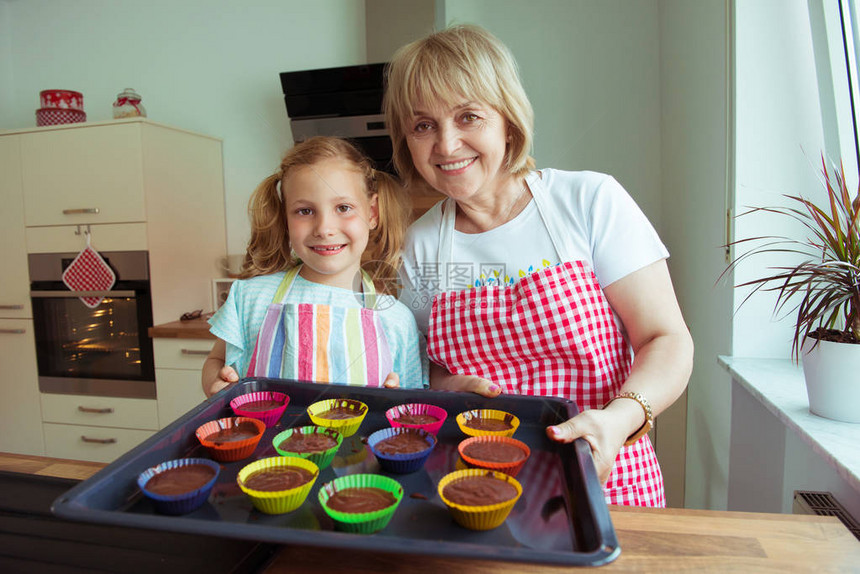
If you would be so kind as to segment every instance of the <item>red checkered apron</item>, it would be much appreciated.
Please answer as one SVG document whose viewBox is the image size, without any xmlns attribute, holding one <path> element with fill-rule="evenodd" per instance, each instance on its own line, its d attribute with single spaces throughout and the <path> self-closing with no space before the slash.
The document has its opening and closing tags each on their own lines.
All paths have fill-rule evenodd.
<svg viewBox="0 0 860 574">
<path fill-rule="evenodd" d="M 599 408 L 618 393 L 631 369 L 632 352 L 589 264 L 582 261 L 565 261 L 563 242 L 557 240 L 559 227 L 552 210 L 543 208 L 546 193 L 539 181 L 530 183 L 537 206 L 563 263 L 536 271 L 512 286 L 488 286 L 440 293 L 434 300 L 430 315 L 428 333 L 428 354 L 431 360 L 445 367 L 453 374 L 477 375 L 500 385 L 504 392 L 526 395 L 553 396 L 574 400 L 582 409 Z M 605 488 L 607 503 L 665 507 L 662 474 L 650 440 L 646 435 L 633 445 L 621 449 Z M 455 208 L 450 200 L 446 205 L 440 237 L 440 269 L 446 269 L 450 260 Z"/>
</svg>

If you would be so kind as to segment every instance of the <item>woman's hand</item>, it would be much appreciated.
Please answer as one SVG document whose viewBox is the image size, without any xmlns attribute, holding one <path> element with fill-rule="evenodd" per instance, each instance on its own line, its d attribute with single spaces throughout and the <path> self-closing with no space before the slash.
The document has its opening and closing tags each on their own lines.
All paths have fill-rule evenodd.
<svg viewBox="0 0 860 574">
<path fill-rule="evenodd" d="M 497 396 L 501 393 L 501 387 L 498 385 L 486 379 L 480 377 L 469 375 L 454 375 L 450 373 L 443 367 L 430 361 L 430 388 L 436 390 L 449 390 L 463 392 L 471 392 L 489 398 L 493 398 Z"/>
<path fill-rule="evenodd" d="M 578 438 L 584 438 L 591 446 L 594 463 L 599 481 L 603 486 L 607 481 L 619 452 L 628 435 L 626 430 L 627 424 L 624 420 L 618 421 L 619 415 L 607 408 L 606 410 L 592 409 L 583 412 L 563 423 L 546 428 L 546 434 L 552 440 L 562 443 L 569 443 Z"/>
</svg>

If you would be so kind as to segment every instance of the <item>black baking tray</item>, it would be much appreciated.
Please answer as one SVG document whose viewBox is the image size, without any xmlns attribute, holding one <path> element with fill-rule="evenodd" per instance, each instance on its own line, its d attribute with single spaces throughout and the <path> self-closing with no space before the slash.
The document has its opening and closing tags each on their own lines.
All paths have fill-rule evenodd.
<svg viewBox="0 0 860 574">
<path fill-rule="evenodd" d="M 218 393 L 54 501 L 51 511 L 59 517 L 79 521 L 288 544 L 483 560 L 502 560 L 560 565 L 595 566 L 612 562 L 621 552 L 587 443 L 581 439 L 565 445 L 552 442 L 545 435 L 546 426 L 564 421 L 578 413 L 576 403 L 558 398 L 503 395 L 489 400 L 474 394 L 425 390 L 388 389 L 305 383 L 280 379 L 248 378 Z M 436 492 L 439 478 L 454 470 L 459 458 L 456 447 L 465 437 L 455 422 L 457 413 L 477 408 L 492 408 L 516 414 L 521 423 L 514 436 L 529 445 L 533 453 L 517 477 L 524 492 L 504 524 L 490 531 L 472 531 L 456 524 Z M 195 430 L 205 422 L 233 415 L 228 403 L 237 395 L 257 391 L 280 391 L 290 396 L 289 405 L 278 424 L 267 430 L 251 458 L 222 464 L 222 472 L 207 502 L 192 513 L 176 517 L 157 514 L 137 486 L 136 477 L 148 468 L 170 459 L 209 456 L 195 436 Z M 254 460 L 279 455 L 272 444 L 273 437 L 287 428 L 311 424 L 305 408 L 316 401 L 332 398 L 354 398 L 367 404 L 370 410 L 356 434 L 344 440 L 331 466 L 322 470 L 306 501 L 295 511 L 278 516 L 259 513 L 235 483 L 239 470 Z M 337 531 L 316 498 L 321 485 L 339 476 L 360 472 L 381 473 L 400 481 L 405 496 L 387 527 L 371 536 Z M 430 403 L 446 409 L 449 416 L 437 435 L 438 443 L 422 470 L 407 475 L 383 473 L 363 440 L 374 431 L 391 426 L 383 414 L 389 407 L 412 402 Z"/>
</svg>

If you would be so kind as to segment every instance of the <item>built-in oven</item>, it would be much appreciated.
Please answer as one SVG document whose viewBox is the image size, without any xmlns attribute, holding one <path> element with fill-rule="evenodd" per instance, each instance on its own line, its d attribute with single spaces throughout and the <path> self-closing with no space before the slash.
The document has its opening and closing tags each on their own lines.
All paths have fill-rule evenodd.
<svg viewBox="0 0 860 574">
<path fill-rule="evenodd" d="M 156 398 L 152 340 L 147 333 L 153 322 L 147 251 L 128 251 L 123 252 L 101 252 L 102 257 L 114 272 L 117 281 L 109 291 L 71 291 L 62 281 L 62 273 L 73 261 L 78 253 L 29 254 L 32 305 L 40 390 L 45 393 L 74 394 L 142 398 Z M 80 297 L 103 297 L 98 307 L 90 308 L 81 301 Z"/>
</svg>

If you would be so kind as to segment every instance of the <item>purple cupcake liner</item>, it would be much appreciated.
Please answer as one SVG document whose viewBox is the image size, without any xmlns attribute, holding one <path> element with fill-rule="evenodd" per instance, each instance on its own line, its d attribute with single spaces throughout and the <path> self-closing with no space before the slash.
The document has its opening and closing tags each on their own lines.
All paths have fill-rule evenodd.
<svg viewBox="0 0 860 574">
<path fill-rule="evenodd" d="M 399 428 L 397 427 L 420 429 L 425 430 L 431 434 L 436 435 L 444 423 L 448 415 L 446 410 L 435 405 L 420 403 L 409 403 L 395 406 L 387 410 L 385 415 L 392 427 Z M 438 422 L 423 424 L 417 424 L 399 423 L 398 418 L 403 414 L 420 415 L 426 414 L 438 418 Z"/>
<path fill-rule="evenodd" d="M 367 444 L 377 459 L 382 470 L 393 473 L 402 474 L 412 473 L 421 469 L 432 452 L 437 442 L 436 436 L 422 429 L 393 427 L 376 431 L 368 437 Z M 417 433 L 425 438 L 428 444 L 428 448 L 417 453 L 399 454 L 387 454 L 381 453 L 376 449 L 376 445 L 383 440 L 402 433 Z"/>
<path fill-rule="evenodd" d="M 207 500 L 220 472 L 220 465 L 212 460 L 200 458 L 185 458 L 166 461 L 141 473 L 138 477 L 137 482 L 138 486 L 145 496 L 151 499 L 157 512 L 169 515 L 179 515 L 189 513 L 203 505 Z M 201 464 L 211 467 L 215 472 L 214 476 L 203 486 L 195 490 L 176 495 L 162 495 L 148 491 L 145 487 L 149 480 L 155 475 L 170 469 L 195 464 Z"/>
<path fill-rule="evenodd" d="M 285 411 L 290 401 L 289 396 L 283 393 L 271 391 L 258 391 L 244 394 L 236 397 L 230 401 L 230 406 L 237 417 L 240 416 L 254 418 L 263 421 L 267 428 L 270 428 L 277 424 Z M 281 406 L 265 411 L 245 411 L 241 406 L 253 401 L 272 400 L 282 402 Z"/>
</svg>

